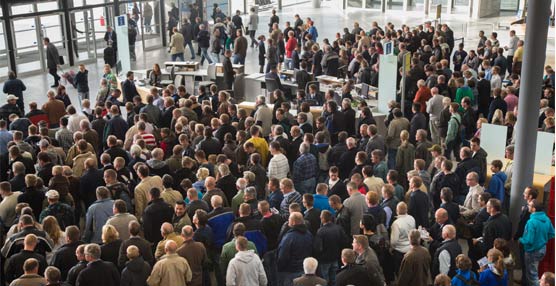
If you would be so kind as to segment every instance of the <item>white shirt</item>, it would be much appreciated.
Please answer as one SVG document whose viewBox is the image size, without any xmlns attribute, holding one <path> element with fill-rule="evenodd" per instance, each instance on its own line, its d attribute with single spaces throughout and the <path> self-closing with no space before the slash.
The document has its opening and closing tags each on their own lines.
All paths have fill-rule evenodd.
<svg viewBox="0 0 556 286">
<path fill-rule="evenodd" d="M 68 119 L 68 124 L 67 128 L 73 133 L 77 132 L 75 131 L 80 131 L 80 124 L 81 120 L 87 120 L 88 122 L 88 117 L 82 114 L 75 113 L 75 114 L 69 116 Z"/>
<path fill-rule="evenodd" d="M 410 215 L 398 215 L 397 219 L 392 223 L 391 230 L 391 245 L 393 249 L 402 253 L 406 253 L 410 250 L 409 233 L 411 230 L 416 228 L 415 219 Z"/>
</svg>

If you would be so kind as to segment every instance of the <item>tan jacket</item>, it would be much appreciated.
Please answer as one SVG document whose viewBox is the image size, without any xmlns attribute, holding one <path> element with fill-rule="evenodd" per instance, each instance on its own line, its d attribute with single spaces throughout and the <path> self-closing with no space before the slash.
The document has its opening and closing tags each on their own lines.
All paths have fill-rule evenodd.
<svg viewBox="0 0 556 286">
<path fill-rule="evenodd" d="M 148 195 L 150 190 L 155 187 L 161 190 L 163 189 L 162 179 L 158 176 L 150 176 L 143 179 L 136 187 L 134 191 L 135 203 L 135 214 L 137 218 L 142 218 L 142 214 L 147 205 L 148 201 Z"/>
<path fill-rule="evenodd" d="M 170 54 L 176 54 L 183 53 L 185 49 L 184 48 L 184 38 L 182 34 L 178 32 L 177 32 L 172 35 L 171 40 L 169 45 L 170 49 L 171 47 Z"/>
<path fill-rule="evenodd" d="M 155 253 L 155 259 L 159 259 L 165 254 L 164 249 L 166 242 L 171 241 L 172 241 L 176 242 L 178 249 L 184 242 L 184 240 L 182 236 L 172 232 L 164 239 L 159 242 L 158 242 Z"/>
<path fill-rule="evenodd" d="M 66 113 L 65 106 L 63 102 L 61 100 L 53 99 L 54 100 L 49 100 L 43 105 L 42 109 L 48 116 L 50 125 L 51 124 L 57 124 L 59 123 L 59 119 L 65 115 Z"/>
<path fill-rule="evenodd" d="M 165 188 L 161 193 L 161 197 L 165 202 L 169 204 L 173 207 L 175 206 L 177 201 L 181 201 L 184 199 L 182 195 L 179 191 L 174 190 L 171 188 Z"/>
<path fill-rule="evenodd" d="M 83 174 L 84 170 L 85 169 L 84 164 L 87 159 L 93 159 L 95 163 L 95 168 L 98 168 L 98 162 L 95 154 L 89 151 L 88 152 L 77 155 L 73 160 L 73 175 L 77 177 L 79 177 Z"/>
<path fill-rule="evenodd" d="M 11 282 L 9 286 L 42 286 L 47 285 L 47 282 L 45 278 L 39 275 L 35 274 L 24 274 L 17 279 Z"/>
<path fill-rule="evenodd" d="M 66 158 L 66 164 L 70 166 L 73 166 L 73 159 L 79 154 L 79 150 L 78 149 L 77 144 L 74 144 L 68 151 Z M 86 151 L 88 152 L 95 153 L 95 149 L 94 148 L 90 143 L 87 143 L 87 147 Z"/>
<path fill-rule="evenodd" d="M 402 117 L 398 118 L 396 118 L 391 121 L 388 127 L 387 135 L 386 140 L 386 144 L 389 149 L 397 149 L 400 145 L 401 144 L 400 133 L 404 130 L 405 130 L 409 131 L 410 127 L 410 123 L 409 122 L 406 118 Z"/>
<path fill-rule="evenodd" d="M 155 265 L 151 274 L 148 278 L 147 282 L 149 286 L 159 286 L 174 285 L 187 286 L 192 279 L 192 272 L 190 267 L 186 259 L 176 254 L 169 254 L 163 256 Z"/>
</svg>

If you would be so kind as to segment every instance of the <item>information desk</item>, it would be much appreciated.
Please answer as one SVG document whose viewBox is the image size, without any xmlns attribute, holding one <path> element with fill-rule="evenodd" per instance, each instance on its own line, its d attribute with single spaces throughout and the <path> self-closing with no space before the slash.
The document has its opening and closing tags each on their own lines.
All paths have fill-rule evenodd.
<svg viewBox="0 0 556 286">
<path fill-rule="evenodd" d="M 320 83 L 328 85 L 340 85 L 340 86 L 344 84 L 346 80 L 344 79 L 326 75 L 319 75 L 321 76 L 317 76 L 316 78 Z"/>
<path fill-rule="evenodd" d="M 194 71 L 199 70 L 200 66 L 199 62 L 191 61 L 168 61 L 163 64 L 167 68 L 172 67 L 176 67 L 175 71 Z"/>
<path fill-rule="evenodd" d="M 146 85 L 141 86 L 138 84 L 141 84 L 137 81 L 135 81 L 136 85 L 136 89 L 142 100 L 142 102 L 146 104 L 147 102 L 147 97 L 150 93 L 150 88 L 151 90 L 152 86 L 144 86 Z M 118 80 L 118 89 L 122 90 L 121 84 L 121 80 L 119 78 Z M 122 102 L 124 102 L 123 94 L 121 95 L 119 99 Z M 160 93 L 162 89 L 163 88 L 156 87 L 159 92 Z"/>
<path fill-rule="evenodd" d="M 549 192 L 551 188 L 550 184 L 553 177 L 552 175 L 548 175 L 535 173 L 533 177 L 533 187 L 540 191 L 539 192 L 537 199 L 544 202 L 544 194 L 548 195 L 547 193 Z M 490 168 L 487 168 L 487 177 L 485 183 L 485 190 L 492 176 L 492 172 L 491 172 Z M 555 168 L 553 165 L 551 168 L 551 174 L 555 174 Z M 504 160 L 503 162 L 504 166 L 508 162 Z"/>
</svg>

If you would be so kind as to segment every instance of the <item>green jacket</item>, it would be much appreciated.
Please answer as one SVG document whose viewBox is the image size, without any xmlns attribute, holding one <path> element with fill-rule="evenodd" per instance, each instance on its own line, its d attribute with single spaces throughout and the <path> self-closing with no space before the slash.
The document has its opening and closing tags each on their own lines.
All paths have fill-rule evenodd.
<svg viewBox="0 0 556 286">
<path fill-rule="evenodd" d="M 461 116 L 458 112 L 454 114 L 453 113 L 448 123 L 448 129 L 446 139 L 446 144 L 447 144 L 455 140 L 456 140 L 459 135 L 459 127 L 461 123 Z"/>
<path fill-rule="evenodd" d="M 236 250 L 235 243 L 235 238 L 229 242 L 225 244 L 224 244 L 220 258 L 220 267 L 222 272 L 220 273 L 226 273 L 229 262 L 233 259 L 238 251 Z M 257 250 L 255 245 L 252 241 L 248 241 L 248 250 L 253 250 L 255 254 L 257 254 Z"/>
</svg>

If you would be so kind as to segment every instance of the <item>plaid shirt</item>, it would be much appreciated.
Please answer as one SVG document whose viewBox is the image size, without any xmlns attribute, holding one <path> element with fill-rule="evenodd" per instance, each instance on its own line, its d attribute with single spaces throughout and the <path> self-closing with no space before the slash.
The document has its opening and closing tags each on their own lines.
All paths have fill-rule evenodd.
<svg viewBox="0 0 556 286">
<path fill-rule="evenodd" d="M 55 134 L 55 138 L 66 153 L 73 145 L 74 143 L 73 137 L 73 134 L 68 128 L 64 127 L 61 127 Z"/>
<path fill-rule="evenodd" d="M 268 177 L 271 178 L 275 178 L 279 180 L 286 178 L 290 170 L 289 169 L 289 164 L 288 160 L 285 155 L 281 154 L 278 154 L 271 159 L 269 163 L 268 170 Z"/>
<path fill-rule="evenodd" d="M 293 171 L 292 175 L 294 182 L 298 182 L 316 177 L 317 173 L 316 171 L 318 166 L 317 161 L 313 154 L 309 153 L 304 153 L 306 154 L 301 154 L 299 158 L 294 162 L 293 167 Z"/>
</svg>

